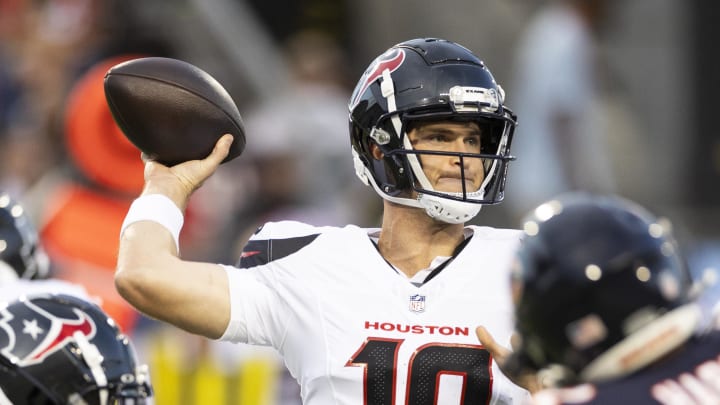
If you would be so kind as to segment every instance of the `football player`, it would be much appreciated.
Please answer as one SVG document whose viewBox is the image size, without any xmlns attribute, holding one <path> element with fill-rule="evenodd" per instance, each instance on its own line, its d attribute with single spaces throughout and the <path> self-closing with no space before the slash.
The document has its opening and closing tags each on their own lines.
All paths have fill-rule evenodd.
<svg viewBox="0 0 720 405">
<path fill-rule="evenodd" d="M 151 403 L 152 393 L 147 367 L 138 364 L 133 345 L 127 337 L 121 333 L 113 320 L 107 316 L 99 306 L 74 296 L 59 294 L 32 294 L 10 302 L 0 300 L 0 403 L 13 405 L 30 404 L 79 404 L 91 405 L 128 404 L 139 405 Z"/>
<path fill-rule="evenodd" d="M 21 205 L 6 192 L 0 192 L 0 284 L 21 279 L 28 280 L 48 278 L 49 272 L 49 260 L 39 243 L 39 237 L 36 229 L 29 219 L 23 206 Z"/>
<path fill-rule="evenodd" d="M 183 221 L 182 212 L 192 192 L 215 171 L 228 152 L 231 136 L 222 137 L 208 158 L 167 167 L 153 161 L 146 161 L 144 190 L 129 211 L 122 228 L 116 279 L 118 292 L 140 311 L 191 332 L 211 338 L 273 347 L 281 353 L 288 368 L 300 384 L 303 401 L 308 404 L 515 404 L 527 398 L 527 392 L 503 376 L 489 352 L 478 342 L 473 329 L 482 324 L 503 343 L 509 342 L 513 325 L 508 273 L 514 250 L 519 244 L 521 231 L 464 225 L 477 215 L 483 205 L 502 201 L 512 137 L 517 119 L 505 104 L 505 94 L 485 64 L 474 53 L 456 43 L 440 39 L 415 39 L 395 45 L 375 59 L 361 77 L 349 102 L 351 151 L 357 175 L 385 201 L 381 228 L 321 227 L 290 221 L 266 223 L 249 239 L 238 267 L 181 260 L 177 240 Z M 319 141 L 336 134 L 318 134 Z"/>
<path fill-rule="evenodd" d="M 670 223 L 634 203 L 616 196 L 601 196 L 570 192 L 537 207 L 524 223 L 526 238 L 519 252 L 513 274 L 513 289 L 516 299 L 518 342 L 516 349 L 504 364 L 504 369 L 515 378 L 523 378 L 535 373 L 540 383 L 552 387 L 534 394 L 534 402 L 540 404 L 620 404 L 720 404 L 720 325 L 703 317 L 701 309 L 692 299 L 689 274 L 671 232 Z"/>
<path fill-rule="evenodd" d="M 85 287 L 50 277 L 50 262 L 40 242 L 38 233 L 22 204 L 5 192 L 0 192 L 0 300 L 10 301 L 24 294 L 36 292 L 51 292 L 75 295 L 84 298 L 89 298 Z"/>
<path fill-rule="evenodd" d="M 103 312 L 83 286 L 51 277 L 50 262 L 40 242 L 38 233 L 22 204 L 6 193 L 0 191 L 0 404 L 92 404 L 151 403 L 151 389 L 146 367 L 137 363 L 133 347 L 128 338 L 119 331 L 114 321 Z"/>
</svg>

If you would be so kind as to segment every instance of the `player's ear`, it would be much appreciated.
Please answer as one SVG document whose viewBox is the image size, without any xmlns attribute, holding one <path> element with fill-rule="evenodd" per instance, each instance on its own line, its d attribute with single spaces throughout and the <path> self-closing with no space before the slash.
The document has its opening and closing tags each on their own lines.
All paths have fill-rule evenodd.
<svg viewBox="0 0 720 405">
<path fill-rule="evenodd" d="M 382 151 L 381 151 L 379 146 L 376 143 L 372 142 L 370 144 L 370 148 L 372 156 L 377 160 L 383 159 L 384 155 Z"/>
</svg>

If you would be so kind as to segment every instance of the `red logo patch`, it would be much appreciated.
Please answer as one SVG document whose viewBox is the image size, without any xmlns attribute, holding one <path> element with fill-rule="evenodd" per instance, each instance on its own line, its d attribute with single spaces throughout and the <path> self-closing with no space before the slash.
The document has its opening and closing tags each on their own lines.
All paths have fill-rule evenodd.
<svg viewBox="0 0 720 405">
<path fill-rule="evenodd" d="M 392 49 L 376 59 L 364 73 L 358 85 L 352 98 L 351 109 L 355 107 L 364 93 L 371 84 L 381 76 L 384 70 L 388 69 L 391 73 L 397 70 L 402 64 L 405 58 L 405 51 L 402 49 Z"/>
<path fill-rule="evenodd" d="M 0 310 L 0 354 L 21 366 L 26 366 L 39 363 L 53 353 L 63 348 L 69 343 L 73 341 L 75 333 L 80 333 L 90 340 L 94 337 L 97 329 L 95 323 L 85 312 L 74 308 L 72 311 L 76 318 L 63 318 L 56 316 L 30 301 L 28 301 L 21 305 L 16 305 Z"/>
</svg>

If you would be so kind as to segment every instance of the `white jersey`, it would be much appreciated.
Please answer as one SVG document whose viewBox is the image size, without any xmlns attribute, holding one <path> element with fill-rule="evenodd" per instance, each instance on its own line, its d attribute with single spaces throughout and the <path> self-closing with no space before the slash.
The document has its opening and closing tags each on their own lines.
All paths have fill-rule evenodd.
<svg viewBox="0 0 720 405">
<path fill-rule="evenodd" d="M 475 333 L 476 326 L 484 325 L 498 342 L 508 347 L 513 325 L 509 272 L 511 261 L 521 233 L 517 231 L 471 226 L 473 234 L 464 248 L 433 277 L 417 287 L 384 260 L 369 237 L 377 229 L 314 227 L 296 222 L 287 221 L 267 224 L 252 237 L 244 249 L 241 265 L 243 269 L 227 266 L 232 304 L 230 325 L 221 339 L 275 347 L 283 356 L 287 367 L 300 384 L 303 402 L 307 404 L 389 405 L 410 404 L 489 404 L 522 403 L 528 394 L 510 382 L 501 372 L 489 354 L 480 344 Z"/>
</svg>

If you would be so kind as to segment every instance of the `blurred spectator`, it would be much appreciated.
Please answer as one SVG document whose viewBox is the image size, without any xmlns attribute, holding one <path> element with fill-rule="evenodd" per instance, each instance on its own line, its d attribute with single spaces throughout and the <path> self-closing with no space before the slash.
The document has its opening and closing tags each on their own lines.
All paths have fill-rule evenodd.
<svg viewBox="0 0 720 405">
<path fill-rule="evenodd" d="M 337 225 L 367 219 L 366 207 L 358 207 L 350 198 L 356 188 L 353 167 L 346 162 L 350 151 L 346 137 L 348 122 L 347 102 L 349 95 L 346 80 L 346 64 L 341 50 L 334 39 L 317 31 L 302 31 L 290 38 L 286 45 L 286 56 L 292 75 L 290 89 L 247 113 L 247 126 L 250 139 L 248 143 L 248 158 L 255 160 L 258 177 L 258 186 L 265 201 L 258 204 L 264 215 L 280 218 L 290 216 L 305 217 L 318 225 L 333 224 Z"/>
<path fill-rule="evenodd" d="M 603 24 L 612 1 L 604 0 L 552 0 L 542 6 L 531 20 L 520 40 L 515 59 L 514 84 L 508 93 L 519 119 L 513 149 L 518 159 L 511 164 L 505 206 L 511 209 L 513 217 L 518 218 L 534 206 L 561 192 L 580 189 L 598 192 L 614 192 L 614 183 L 601 112 L 598 102 L 598 74 L 597 35 Z"/>
<path fill-rule="evenodd" d="M 12 195 L 19 196 L 33 187 L 44 175 L 65 163 L 63 119 L 66 99 L 75 82 L 94 64 L 110 56 L 139 52 L 166 53 L 167 42 L 160 38 L 148 38 L 148 33 L 139 26 L 129 2 L 120 0 L 0 0 L 0 185 Z"/>
<path fill-rule="evenodd" d="M 115 63 L 149 53 L 165 56 L 171 52 L 171 43 L 160 38 L 138 41 L 147 33 L 127 28 L 137 24 L 127 3 L 119 1 L 84 0 L 0 1 L 1 18 L 0 23 L 0 59 L 10 61 L 2 66 L 8 83 L 0 94 L 0 185 L 12 195 L 24 197 L 28 213 L 38 224 L 42 239 L 54 264 L 58 277 L 83 284 L 92 294 L 103 297 L 103 309 L 119 322 L 124 331 L 131 333 L 137 314 L 113 291 L 112 276 L 118 229 L 133 195 L 142 187 L 142 167 L 137 151 L 125 138 L 115 125 L 105 102 L 102 83 L 105 71 Z"/>
<path fill-rule="evenodd" d="M 290 87 L 282 93 L 261 102 L 259 106 L 244 113 L 248 143 L 237 173 L 242 173 L 245 178 L 242 186 L 254 190 L 243 194 L 256 196 L 253 200 L 245 202 L 236 218 L 254 218 L 253 223 L 228 224 L 230 229 L 244 229 L 251 233 L 258 224 L 271 220 L 290 219 L 302 220 L 317 225 L 344 225 L 348 223 L 373 223 L 379 219 L 380 203 L 372 199 L 355 177 L 354 169 L 347 159 L 351 153 L 347 139 L 348 117 L 347 104 L 350 94 L 347 84 L 347 62 L 342 50 L 332 36 L 316 30 L 304 30 L 292 35 L 285 44 L 285 57 L 292 75 Z M 241 246 L 249 234 L 245 233 L 234 237 Z M 215 195 L 217 191 L 207 191 L 205 186 L 199 194 Z"/>
<path fill-rule="evenodd" d="M 121 328 L 128 333 L 132 333 L 139 315 L 114 292 L 112 276 L 115 253 L 118 243 L 118 230 L 124 217 L 123 210 L 127 209 L 132 201 L 131 193 L 142 189 L 143 169 L 137 150 L 124 136 L 114 122 L 105 101 L 103 89 L 103 75 L 112 66 L 135 56 L 125 55 L 105 60 L 92 68 L 75 84 L 66 102 L 63 134 L 69 162 L 57 165 L 54 171 L 48 173 L 32 192 L 42 196 L 42 206 L 38 207 L 41 238 L 54 264 L 58 277 L 85 285 L 90 292 L 103 298 L 103 309 L 120 324 Z"/>
<path fill-rule="evenodd" d="M 114 291 L 112 277 L 118 229 L 133 194 L 142 186 L 142 166 L 136 150 L 115 126 L 105 102 L 102 81 L 105 70 L 115 63 L 150 52 L 170 52 L 170 44 L 157 38 L 140 43 L 135 40 L 145 35 L 140 29 L 129 33 L 127 27 L 136 24 L 125 2 L 92 0 L 56 0 L 34 1 L 0 1 L 1 21 L 9 23 L 0 27 L 0 58 L 11 62 L 2 66 L 8 82 L 0 96 L 0 185 L 12 195 L 25 197 L 27 212 L 38 224 L 41 237 L 56 268 L 58 277 L 81 283 L 95 295 L 103 297 L 103 309 L 119 322 L 123 330 L 130 332 L 137 315 Z"/>
</svg>

